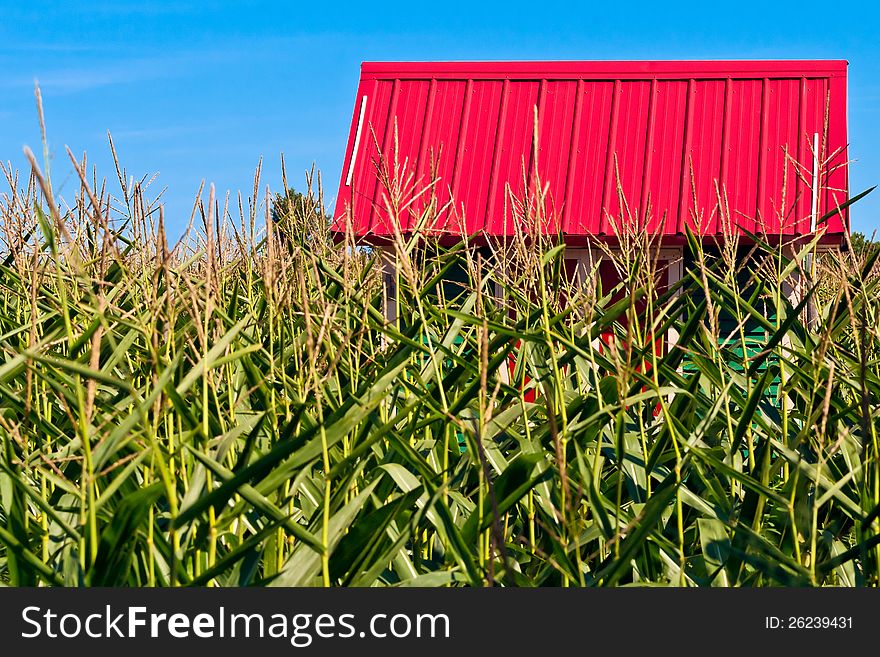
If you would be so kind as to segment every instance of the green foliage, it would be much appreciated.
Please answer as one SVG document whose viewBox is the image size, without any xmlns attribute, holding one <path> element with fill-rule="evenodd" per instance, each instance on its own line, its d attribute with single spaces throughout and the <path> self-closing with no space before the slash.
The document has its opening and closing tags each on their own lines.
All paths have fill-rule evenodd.
<svg viewBox="0 0 880 657">
<path fill-rule="evenodd" d="M 8 240 L 0 278 L 0 580 L 15 585 L 503 585 L 507 586 L 660 584 L 694 586 L 877 585 L 880 572 L 880 475 L 877 256 L 820 272 L 831 293 L 826 300 L 790 298 L 789 283 L 812 245 L 797 252 L 759 243 L 745 274 L 727 260 L 736 249 L 708 254 L 692 235 L 693 265 L 675 290 L 658 289 L 651 242 L 634 238 L 612 256 L 623 283 L 605 290 L 592 271 L 576 284 L 567 279 L 564 248 L 522 235 L 492 250 L 427 248 L 401 235 L 396 241 L 396 319 L 388 321 L 376 257 L 327 240 L 325 212 L 312 194 L 275 202 L 275 232 L 252 239 L 243 228 L 257 211 L 235 223 L 208 204 L 202 233 L 170 249 L 139 194 L 127 190 L 122 220 L 111 223 L 84 183 L 78 203 L 68 214 L 18 198 L 2 207 Z M 442 273 L 454 266 L 464 291 L 447 300 Z M 764 329 L 761 349 L 743 330 L 747 323 Z M 671 349 L 656 348 L 673 330 L 679 338 Z"/>
<path fill-rule="evenodd" d="M 862 233 L 858 232 L 853 232 L 850 237 L 850 241 L 853 253 L 858 257 L 865 257 L 871 254 L 878 246 L 878 242 L 874 239 L 875 236 L 868 237 Z"/>
<path fill-rule="evenodd" d="M 285 245 L 294 245 L 307 248 L 313 245 L 317 241 L 322 241 L 328 238 L 327 232 L 332 219 L 324 210 L 321 199 L 312 194 L 308 191 L 304 194 L 290 187 L 285 194 L 278 193 L 273 197 L 271 212 L 271 219 L 279 233 L 279 241 Z"/>
</svg>

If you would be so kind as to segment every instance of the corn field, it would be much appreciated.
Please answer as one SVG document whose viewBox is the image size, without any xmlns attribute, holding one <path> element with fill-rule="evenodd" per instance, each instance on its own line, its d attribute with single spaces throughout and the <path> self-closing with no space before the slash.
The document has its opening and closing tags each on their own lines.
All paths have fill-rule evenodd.
<svg viewBox="0 0 880 657">
<path fill-rule="evenodd" d="M 689 234 L 682 281 L 670 287 L 656 285 L 662 266 L 642 218 L 620 217 L 617 226 L 620 249 L 605 251 L 621 282 L 605 290 L 595 268 L 572 280 L 558 236 L 544 235 L 541 196 L 512 204 L 520 229 L 505 244 L 444 246 L 428 235 L 398 235 L 387 252 L 395 265 L 393 287 L 384 287 L 381 253 L 328 231 L 318 178 L 275 217 L 258 168 L 251 195 L 220 198 L 202 189 L 184 237 L 168 241 L 162 210 L 122 168 L 111 186 L 70 155 L 81 182 L 69 205 L 58 200 L 37 162 L 23 179 L 4 167 L 8 184 L 0 208 L 0 582 L 28 586 L 873 586 L 880 583 L 880 284 L 876 253 L 817 254 L 816 243 L 730 239 L 716 248 Z M 424 226 L 440 211 L 427 194 L 404 193 L 400 174 L 386 179 L 389 213 L 418 212 Z"/>
</svg>

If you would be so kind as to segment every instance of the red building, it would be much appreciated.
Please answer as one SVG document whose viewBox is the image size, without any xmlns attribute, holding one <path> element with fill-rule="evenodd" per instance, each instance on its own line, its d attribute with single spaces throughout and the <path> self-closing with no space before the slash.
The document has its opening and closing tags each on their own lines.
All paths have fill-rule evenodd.
<svg viewBox="0 0 880 657">
<path fill-rule="evenodd" d="M 711 61 L 569 62 L 493 62 L 363 63 L 335 209 L 333 231 L 350 230 L 359 240 L 382 247 L 397 229 L 409 234 L 429 194 L 416 195 L 429 184 L 441 211 L 427 230 L 450 242 L 465 233 L 477 240 L 502 240 L 515 230 L 510 200 L 533 194 L 537 180 L 546 191 L 544 231 L 564 238 L 573 257 L 596 239 L 613 245 L 615 220 L 641 218 L 647 230 L 657 233 L 666 258 L 673 263 L 684 242 L 685 226 L 713 243 L 732 233 L 787 240 L 821 231 L 823 245 L 840 246 L 847 219 L 845 210 L 817 226 L 817 220 L 844 202 L 848 195 L 846 61 Z M 378 172 L 394 175 L 411 187 L 408 208 L 389 211 L 388 194 Z M 669 268 L 670 280 L 680 275 L 681 266 Z"/>
</svg>

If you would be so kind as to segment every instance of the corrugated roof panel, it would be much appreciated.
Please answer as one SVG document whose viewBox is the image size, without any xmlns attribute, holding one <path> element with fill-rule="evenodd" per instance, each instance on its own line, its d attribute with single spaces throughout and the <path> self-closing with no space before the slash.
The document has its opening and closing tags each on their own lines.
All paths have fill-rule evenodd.
<svg viewBox="0 0 880 657">
<path fill-rule="evenodd" d="M 574 235 L 588 235 L 598 232 L 602 217 L 603 190 L 606 177 L 606 165 L 608 160 L 615 82 L 580 82 L 573 132 L 573 149 L 563 215 L 564 232 Z"/>
<path fill-rule="evenodd" d="M 491 234 L 512 234 L 512 227 L 510 205 L 510 193 L 516 199 L 522 199 L 526 191 L 525 181 L 531 168 L 534 128 L 534 109 L 538 101 L 539 82 L 505 81 L 505 86 L 493 161 L 492 174 L 488 188 L 487 229 Z M 477 224 L 474 229 L 483 228 Z"/>
<path fill-rule="evenodd" d="M 538 125 L 538 164 L 530 171 L 530 191 L 534 192 L 536 183 L 535 172 L 537 171 L 541 188 L 546 188 L 545 207 L 549 217 L 559 221 L 565 204 L 565 200 L 575 122 L 574 116 L 578 92 L 578 82 L 571 80 L 563 81 L 547 81 L 542 84 L 542 92 L 537 114 L 542 118 Z M 560 227 L 557 222 L 553 229 Z"/>
<path fill-rule="evenodd" d="M 376 81 L 367 95 L 365 118 L 362 129 L 356 168 L 352 180 L 352 189 L 355 195 L 354 202 L 355 216 L 359 217 L 362 224 L 368 230 L 374 228 L 374 215 L 377 219 L 374 205 L 383 203 L 377 192 L 379 185 L 377 174 L 380 152 L 387 152 L 384 147 L 387 122 L 391 113 L 391 103 L 394 85 L 392 81 Z M 355 231 L 360 232 L 361 228 Z"/>
<path fill-rule="evenodd" d="M 781 225 L 785 232 L 792 232 L 797 229 L 800 218 L 794 216 L 796 161 L 798 150 L 799 109 L 800 81 L 795 79 L 769 80 L 767 84 L 768 102 L 767 126 L 769 131 L 765 147 L 765 170 L 766 187 L 759 201 L 758 216 L 769 229 Z"/>
<path fill-rule="evenodd" d="M 846 93 L 846 80 L 844 75 L 828 79 L 828 105 L 831 109 L 828 119 L 827 142 L 821 149 L 823 165 L 831 171 L 823 185 L 825 192 L 822 207 L 826 212 L 838 207 L 847 200 L 848 186 L 848 155 L 846 131 L 847 102 Z M 827 231 L 841 231 L 843 227 L 842 219 L 838 214 L 828 222 Z M 824 214 L 820 209 L 819 215 Z"/>
<path fill-rule="evenodd" d="M 722 146 L 723 131 L 725 126 L 726 80 L 700 80 L 693 83 L 693 90 L 690 95 L 688 143 L 685 149 L 685 160 L 682 164 L 682 189 L 678 214 L 668 219 L 666 229 L 682 233 L 686 221 L 690 226 L 702 225 L 709 234 L 715 233 L 717 229 L 717 210 L 718 194 L 717 183 L 721 178 Z"/>
<path fill-rule="evenodd" d="M 763 80 L 735 80 L 730 83 L 729 94 L 729 119 L 730 129 L 726 142 L 726 151 L 723 155 L 721 184 L 722 188 L 722 196 L 728 208 L 730 222 L 735 226 L 739 224 L 751 231 L 757 205 L 759 153 Z M 710 234 L 722 234 L 724 230 L 720 223 L 721 216 Z"/>
<path fill-rule="evenodd" d="M 630 221 L 638 218 L 642 189 L 642 178 L 644 171 L 651 84 L 647 81 L 628 81 L 621 84 L 617 91 L 616 110 L 613 117 L 614 135 L 611 144 L 612 153 L 611 168 L 605 184 L 603 208 L 608 209 L 601 222 L 602 233 L 609 234 L 614 230 L 613 220 L 619 227 L 621 220 Z"/>
<path fill-rule="evenodd" d="M 432 190 L 438 208 L 444 208 L 438 221 L 444 226 L 450 210 L 447 206 L 450 199 L 454 168 L 462 119 L 465 95 L 465 86 L 458 81 L 433 81 L 432 109 L 426 123 L 421 152 L 418 174 L 422 185 L 428 185 L 435 180 Z"/>
<path fill-rule="evenodd" d="M 395 174 L 399 180 L 406 182 L 412 176 L 410 185 L 413 194 L 418 194 L 424 184 L 415 179 L 418 168 L 418 160 L 423 140 L 424 123 L 428 105 L 429 80 L 401 80 L 397 86 L 397 111 L 390 125 L 386 128 L 392 147 L 390 152 L 394 153 L 394 143 L 397 142 L 397 170 Z M 418 204 L 403 212 L 401 219 L 401 226 L 406 232 L 415 226 Z M 391 166 L 394 173 L 394 161 Z"/>
<path fill-rule="evenodd" d="M 824 124 L 824 108 L 827 96 L 827 79 L 819 79 L 801 78 L 799 92 L 800 104 L 797 160 L 800 165 L 798 169 L 798 188 L 800 192 L 796 204 L 796 216 L 801 218 L 800 232 L 809 232 L 812 201 L 812 170 L 814 157 L 813 142 L 814 135 L 818 135 L 819 149 L 826 136 Z"/>
<path fill-rule="evenodd" d="M 822 126 L 824 112 L 820 106 L 809 107 L 809 90 L 814 81 L 802 77 L 797 83 L 796 97 L 798 101 L 792 110 L 797 116 L 795 139 L 796 146 L 792 154 L 792 182 L 794 198 L 790 201 L 792 217 L 796 232 L 805 233 L 810 231 L 811 194 L 811 173 L 813 161 L 812 143 L 814 133 L 818 133 L 820 144 L 824 130 Z"/>
<path fill-rule="evenodd" d="M 651 209 L 647 226 L 648 231 L 668 230 L 664 222 L 671 222 L 673 230 L 678 217 L 685 147 L 685 132 L 692 133 L 692 118 L 685 121 L 679 120 L 687 111 L 689 82 L 683 81 L 656 81 L 654 85 L 648 147 L 646 158 L 646 173 L 642 198 L 641 210 L 644 214 L 648 201 Z M 691 91 L 691 103 L 696 94 Z"/>
<path fill-rule="evenodd" d="M 642 217 L 650 203 L 648 230 L 681 236 L 687 224 L 706 235 L 722 234 L 717 205 L 719 190 L 734 223 L 752 232 L 803 234 L 810 231 L 813 133 L 820 133 L 822 169 L 819 213 L 823 213 L 846 200 L 846 62 L 793 61 L 789 62 L 556 62 L 363 64 L 335 214 L 334 230 L 342 230 L 348 220 L 357 235 L 385 236 L 393 233 L 376 168 L 394 176 L 394 152 L 399 165 L 396 177 L 410 183 L 404 203 L 437 177 L 433 195 L 439 206 L 454 198 L 455 205 L 430 228 L 501 235 L 513 233 L 512 216 L 507 187 L 519 198 L 535 192 L 536 175 L 547 188 L 545 212 L 562 223 L 549 222 L 545 229 L 579 237 L 613 233 L 609 218 L 623 214 Z M 400 218 L 407 231 L 432 196 L 425 194 Z M 829 221 L 828 230 L 840 234 L 844 222 L 839 217 Z M 538 147 L 536 162 L 533 153 L 536 108 Z"/>
<path fill-rule="evenodd" d="M 487 198 L 500 115 L 503 82 L 499 80 L 487 81 L 468 82 L 469 89 L 465 101 L 465 113 L 454 172 L 453 196 L 456 207 L 453 220 L 458 224 L 463 220 L 469 234 L 483 228 L 492 221 L 486 216 Z"/>
</svg>

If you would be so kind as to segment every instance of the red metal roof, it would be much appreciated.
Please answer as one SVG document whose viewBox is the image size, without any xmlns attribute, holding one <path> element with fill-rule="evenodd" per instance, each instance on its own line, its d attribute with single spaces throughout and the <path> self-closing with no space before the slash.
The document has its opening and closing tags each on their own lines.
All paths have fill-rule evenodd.
<svg viewBox="0 0 880 657">
<path fill-rule="evenodd" d="M 436 177 L 433 191 L 440 206 L 453 199 L 431 229 L 498 236 L 514 232 L 507 185 L 517 199 L 534 190 L 536 176 L 547 189 L 548 230 L 576 238 L 613 233 L 609 216 L 619 216 L 618 181 L 630 214 L 644 216 L 650 198 L 649 229 L 669 236 L 682 235 L 686 223 L 705 235 L 721 235 L 716 191 L 721 189 L 733 223 L 750 232 L 791 235 L 808 234 L 811 229 L 815 133 L 819 134 L 818 216 L 847 199 L 846 61 L 648 61 L 642 62 L 499 62 L 363 63 L 336 206 L 333 230 L 342 231 L 349 218 L 356 236 L 381 238 L 394 233 L 387 207 L 387 193 L 376 172 L 380 169 L 405 182 L 404 203 Z M 424 193 L 398 214 L 403 232 L 408 232 L 431 194 Z M 827 222 L 828 234 L 843 232 L 845 216 Z M 534 141 L 536 107 L 538 142 L 536 163 Z"/>
</svg>

